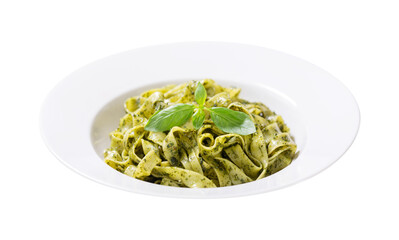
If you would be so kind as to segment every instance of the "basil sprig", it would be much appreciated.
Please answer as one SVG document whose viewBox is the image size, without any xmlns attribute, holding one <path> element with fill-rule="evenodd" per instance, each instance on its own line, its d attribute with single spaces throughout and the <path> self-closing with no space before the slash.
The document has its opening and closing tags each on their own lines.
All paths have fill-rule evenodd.
<svg viewBox="0 0 399 240">
<path fill-rule="evenodd" d="M 208 108 L 204 106 L 207 95 L 206 90 L 202 84 L 199 81 L 194 96 L 196 102 L 198 103 L 198 107 L 192 104 L 177 104 L 157 112 L 150 117 L 145 127 L 146 131 L 160 132 L 169 130 L 175 126 L 180 126 L 187 122 L 191 117 L 193 126 L 197 130 L 202 126 L 205 118 L 205 111 L 209 111 L 212 120 L 219 129 L 227 133 L 233 133 L 241 135 L 246 135 L 254 133 L 256 130 L 255 126 L 248 114 L 222 107 L 214 107 Z"/>
</svg>

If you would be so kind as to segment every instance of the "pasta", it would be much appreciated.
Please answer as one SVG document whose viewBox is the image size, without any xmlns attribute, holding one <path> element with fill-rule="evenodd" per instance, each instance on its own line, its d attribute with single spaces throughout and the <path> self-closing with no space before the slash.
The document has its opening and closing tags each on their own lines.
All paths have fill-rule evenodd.
<svg viewBox="0 0 399 240">
<path fill-rule="evenodd" d="M 203 124 L 197 131 L 193 126 L 192 122 L 188 121 L 181 126 L 175 126 L 168 131 L 160 132 L 146 131 L 144 128 L 150 117 L 158 111 L 180 103 L 194 103 L 194 92 L 197 85 L 197 81 L 192 81 L 178 85 L 170 85 L 162 88 L 152 89 L 138 96 L 127 99 L 124 106 L 126 114 L 120 119 L 119 126 L 116 130 L 110 133 L 111 142 L 110 147 L 104 151 L 104 161 L 111 167 L 131 177 L 156 184 L 177 187 L 202 188 L 230 186 L 254 181 L 268 176 L 275 173 L 288 166 L 296 156 L 297 145 L 290 134 L 290 130 L 284 122 L 282 117 L 273 112 L 262 103 L 247 101 L 239 98 L 240 89 L 222 87 L 209 78 L 201 81 L 206 90 L 207 96 L 205 103 L 205 107 L 223 107 L 248 114 L 255 124 L 256 132 L 245 136 L 232 133 L 225 133 L 216 126 L 207 112 Z"/>
</svg>

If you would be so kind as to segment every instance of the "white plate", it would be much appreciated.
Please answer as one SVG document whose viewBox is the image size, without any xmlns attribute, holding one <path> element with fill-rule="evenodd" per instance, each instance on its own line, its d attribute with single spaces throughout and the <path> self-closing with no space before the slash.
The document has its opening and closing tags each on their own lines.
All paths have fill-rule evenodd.
<svg viewBox="0 0 399 240">
<path fill-rule="evenodd" d="M 196 42 L 194 43 L 180 43 L 142 48 L 117 54 L 92 63 L 78 70 L 67 77 L 51 91 L 42 106 L 40 124 L 42 135 L 49 149 L 61 162 L 82 175 L 101 183 L 132 192 L 169 197 L 204 198 L 214 198 L 240 196 L 265 192 L 281 188 L 311 177 L 325 169 L 341 157 L 350 146 L 358 132 L 360 116 L 356 101 L 347 88 L 335 78 L 323 70 L 301 59 L 265 48 L 231 43 Z M 109 144 L 108 134 L 117 127 L 119 120 L 123 115 L 123 102 L 127 97 L 136 95 L 147 89 L 172 83 L 179 83 L 194 79 L 198 80 L 210 77 L 223 85 L 234 85 L 242 88 L 242 97 L 249 100 L 263 102 L 283 117 L 295 138 L 300 152 L 299 156 L 291 165 L 279 172 L 261 180 L 235 186 L 210 189 L 195 189 L 168 187 L 145 182 L 130 177 L 118 172 L 105 164 L 102 158 L 102 152 Z"/>
</svg>

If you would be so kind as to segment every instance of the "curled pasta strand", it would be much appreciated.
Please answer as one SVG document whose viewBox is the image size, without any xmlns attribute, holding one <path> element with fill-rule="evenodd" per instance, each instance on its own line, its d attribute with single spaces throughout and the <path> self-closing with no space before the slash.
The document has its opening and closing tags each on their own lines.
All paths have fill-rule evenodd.
<svg viewBox="0 0 399 240">
<path fill-rule="evenodd" d="M 155 166 L 152 172 L 153 176 L 164 178 L 168 178 L 172 180 L 177 181 L 181 183 L 190 188 L 207 188 L 216 187 L 216 186 L 211 180 L 200 174 L 189 170 L 177 167 L 159 167 Z"/>
</svg>

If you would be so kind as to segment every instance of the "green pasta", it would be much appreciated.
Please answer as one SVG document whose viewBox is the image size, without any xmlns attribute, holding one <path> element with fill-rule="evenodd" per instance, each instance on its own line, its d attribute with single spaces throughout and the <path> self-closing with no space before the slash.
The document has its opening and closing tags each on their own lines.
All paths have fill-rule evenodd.
<svg viewBox="0 0 399 240">
<path fill-rule="evenodd" d="M 256 131 L 245 136 L 234 133 L 226 133 L 219 129 L 213 121 L 209 112 L 201 112 L 202 116 L 198 118 L 196 109 L 194 113 L 194 127 L 191 120 L 167 130 L 160 132 L 146 131 L 145 127 L 150 118 L 157 112 L 179 104 L 194 104 L 198 98 L 194 95 L 198 82 L 192 81 L 178 85 L 170 85 L 162 88 L 149 90 L 138 96 L 127 99 L 124 106 L 126 114 L 120 120 L 119 127 L 114 131 L 110 133 L 111 142 L 110 147 L 104 151 L 104 161 L 113 168 L 133 178 L 166 186 L 196 188 L 222 187 L 245 183 L 261 179 L 275 173 L 288 166 L 296 156 L 297 146 L 290 134 L 290 130 L 283 121 L 282 117 L 273 112 L 262 103 L 253 103 L 239 98 L 240 89 L 222 87 L 210 79 L 200 81 L 206 91 L 205 97 L 201 96 L 205 108 L 225 108 L 247 114 L 255 125 Z M 168 125 L 157 120 L 159 125 Z M 193 111 L 188 107 L 191 116 Z"/>
</svg>

